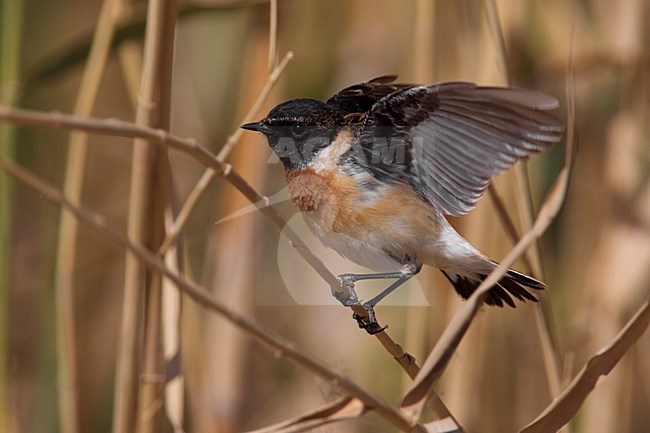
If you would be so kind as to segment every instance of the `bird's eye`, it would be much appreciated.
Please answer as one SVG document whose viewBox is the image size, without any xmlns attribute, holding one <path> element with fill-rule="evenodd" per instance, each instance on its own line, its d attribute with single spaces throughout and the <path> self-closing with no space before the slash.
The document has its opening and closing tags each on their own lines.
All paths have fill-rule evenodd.
<svg viewBox="0 0 650 433">
<path fill-rule="evenodd" d="M 293 135 L 297 138 L 300 137 L 305 134 L 307 130 L 307 125 L 304 123 L 300 122 L 293 125 L 291 131 Z"/>
</svg>

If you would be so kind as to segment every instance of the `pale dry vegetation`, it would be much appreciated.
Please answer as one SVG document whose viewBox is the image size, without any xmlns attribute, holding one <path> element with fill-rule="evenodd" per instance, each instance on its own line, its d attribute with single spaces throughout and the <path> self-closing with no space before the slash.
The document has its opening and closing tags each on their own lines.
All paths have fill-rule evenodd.
<svg viewBox="0 0 650 433">
<path fill-rule="evenodd" d="M 646 0 L 526 1 L 363 0 L 193 1 L 62 0 L 58 2 L 3 0 L 0 18 L 0 385 L 0 432 L 284 432 L 309 430 L 353 432 L 536 432 L 643 433 L 650 424 L 650 343 L 648 334 L 650 282 L 650 5 Z M 425 83 L 450 80 L 529 87 L 555 95 L 562 103 L 556 115 L 567 120 L 566 139 L 551 151 L 500 175 L 475 211 L 451 223 L 484 253 L 546 281 L 550 288 L 539 305 L 525 304 L 513 310 L 480 307 L 482 288 L 464 304 L 438 272 L 429 268 L 376 309 L 380 322 L 391 327 L 373 337 L 358 329 L 349 311 L 330 298 L 335 274 L 358 269 L 314 241 L 286 199 L 282 171 L 262 138 L 243 133 L 237 125 L 260 118 L 275 104 L 293 97 L 325 98 L 344 86 L 388 73 L 398 73 L 402 81 Z M 366 285 L 359 292 L 367 298 L 380 286 Z"/>
</svg>

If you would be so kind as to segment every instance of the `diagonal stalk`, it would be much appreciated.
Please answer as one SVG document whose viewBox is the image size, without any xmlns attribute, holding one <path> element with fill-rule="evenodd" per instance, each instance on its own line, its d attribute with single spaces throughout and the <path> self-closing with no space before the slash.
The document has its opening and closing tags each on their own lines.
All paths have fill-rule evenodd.
<svg viewBox="0 0 650 433">
<path fill-rule="evenodd" d="M 554 333 L 551 325 L 553 322 L 552 313 L 544 298 L 542 298 L 540 304 L 534 306 L 536 322 L 542 348 L 548 386 L 552 397 L 557 396 L 560 390 L 560 371 L 557 338 Z M 528 232 L 533 227 L 534 215 L 526 165 L 526 161 L 521 161 L 513 167 L 517 192 L 517 200 L 523 231 Z M 505 83 L 510 87 L 511 79 L 508 70 L 507 53 L 502 29 L 500 24 L 496 0 L 485 0 L 486 13 L 491 32 L 497 46 L 497 60 L 498 68 Z M 529 271 L 534 278 L 543 279 L 541 258 L 537 240 L 531 245 L 532 253 L 532 258 L 525 256 L 525 262 Z M 514 226 L 510 217 L 498 207 L 498 197 L 492 197 L 499 210 L 499 215 L 511 238 Z M 497 190 L 491 188 L 490 193 Z"/>
</svg>

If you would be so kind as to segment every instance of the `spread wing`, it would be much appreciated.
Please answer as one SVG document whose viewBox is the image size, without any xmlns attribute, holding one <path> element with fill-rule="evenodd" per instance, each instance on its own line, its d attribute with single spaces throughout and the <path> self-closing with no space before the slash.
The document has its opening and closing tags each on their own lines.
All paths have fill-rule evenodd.
<svg viewBox="0 0 650 433">
<path fill-rule="evenodd" d="M 523 89 L 488 87 L 480 87 L 470 83 L 452 83 L 424 86 L 412 86 L 393 92 L 375 103 L 370 110 L 354 144 L 355 150 L 361 150 L 375 176 L 408 184 L 448 215 L 459 216 L 469 212 L 483 194 L 493 176 L 507 169 L 518 160 L 549 148 L 562 137 L 563 123 L 544 111 L 557 108 L 559 102 L 554 98 L 539 92 Z"/>
<path fill-rule="evenodd" d="M 394 92 L 416 86 L 411 84 L 393 84 L 398 75 L 387 75 L 372 79 L 368 81 L 350 86 L 340 91 L 329 99 L 326 103 L 335 106 L 345 115 L 359 113 L 367 113 L 375 103 Z"/>
</svg>

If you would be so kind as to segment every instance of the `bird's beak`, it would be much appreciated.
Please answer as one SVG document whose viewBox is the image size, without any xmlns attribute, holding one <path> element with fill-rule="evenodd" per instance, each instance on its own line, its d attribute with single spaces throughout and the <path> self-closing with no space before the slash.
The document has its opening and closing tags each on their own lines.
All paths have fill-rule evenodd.
<svg viewBox="0 0 650 433">
<path fill-rule="evenodd" d="M 259 122 L 255 122 L 244 124 L 240 126 L 243 129 L 259 132 L 262 132 L 263 128 L 263 124 L 262 126 L 261 121 Z"/>
</svg>

